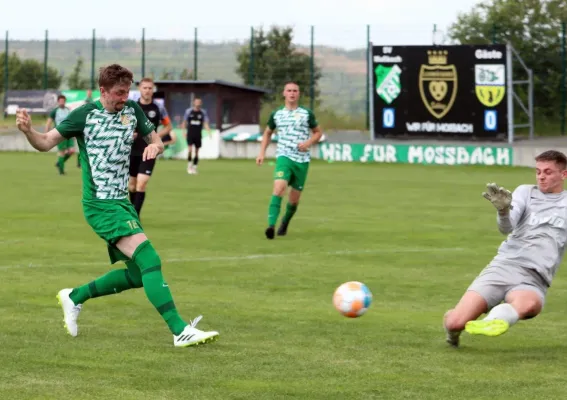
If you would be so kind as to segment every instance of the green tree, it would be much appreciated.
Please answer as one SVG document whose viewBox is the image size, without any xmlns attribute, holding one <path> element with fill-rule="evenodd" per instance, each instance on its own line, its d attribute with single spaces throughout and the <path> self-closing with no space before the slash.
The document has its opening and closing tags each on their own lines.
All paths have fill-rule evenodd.
<svg viewBox="0 0 567 400">
<path fill-rule="evenodd" d="M 80 90 L 89 89 L 90 81 L 86 79 L 81 77 L 81 74 L 84 63 L 83 57 L 79 57 L 74 67 L 72 72 L 67 79 L 67 82 L 70 89 L 75 90 Z"/>
<path fill-rule="evenodd" d="M 33 59 L 20 59 L 16 53 L 12 53 L 8 58 L 8 68 L 9 90 L 26 90 L 43 89 L 44 68 L 43 63 Z M 52 67 L 48 67 L 47 74 L 47 84 L 49 89 L 58 89 L 61 84 L 62 78 L 56 69 Z M 5 53 L 0 53 L 0 92 L 4 92 L 4 87 Z"/>
<path fill-rule="evenodd" d="M 300 51 L 293 45 L 293 29 L 289 27 L 273 27 L 266 33 L 262 28 L 254 30 L 252 58 L 249 45 L 243 46 L 237 53 L 237 61 L 238 65 L 236 71 L 245 83 L 271 90 L 270 94 L 266 96 L 265 100 L 270 102 L 278 99 L 285 82 L 292 80 L 298 83 L 303 94 L 303 102 L 308 101 L 312 83 L 315 101 L 320 97 L 319 81 L 322 75 L 320 66 L 314 65 L 313 82 L 311 78 L 311 56 Z M 250 71 L 252 71 L 252 79 L 250 79 Z M 252 61 L 252 69 L 249 68 Z"/>
<path fill-rule="evenodd" d="M 460 44 L 481 44 L 510 42 L 529 68 L 533 70 L 534 86 L 534 103 L 538 115 L 543 115 L 547 117 L 554 117 L 558 116 L 560 105 L 561 47 L 561 25 L 563 21 L 567 21 L 567 3 L 563 0 L 493 0 L 483 2 L 473 7 L 469 12 L 460 14 L 455 22 L 448 31 L 448 35 L 452 42 Z M 526 79 L 525 71 L 514 61 L 514 79 Z M 516 87 L 523 98 L 525 87 Z"/>
</svg>

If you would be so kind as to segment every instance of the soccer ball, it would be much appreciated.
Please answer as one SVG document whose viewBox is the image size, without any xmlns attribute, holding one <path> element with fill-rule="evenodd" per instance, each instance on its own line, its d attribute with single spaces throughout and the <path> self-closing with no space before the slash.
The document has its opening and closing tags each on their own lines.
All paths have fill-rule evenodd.
<svg viewBox="0 0 567 400">
<path fill-rule="evenodd" d="M 333 305 L 342 315 L 351 318 L 356 318 L 364 315 L 370 306 L 372 301 L 372 294 L 366 285 L 360 282 L 355 281 L 351 281 L 342 284 L 336 289 L 333 295 Z"/>
</svg>

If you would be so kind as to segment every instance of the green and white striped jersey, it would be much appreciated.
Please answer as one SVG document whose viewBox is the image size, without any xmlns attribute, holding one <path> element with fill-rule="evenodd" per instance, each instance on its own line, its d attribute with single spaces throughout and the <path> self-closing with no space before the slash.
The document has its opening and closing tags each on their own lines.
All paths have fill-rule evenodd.
<svg viewBox="0 0 567 400">
<path fill-rule="evenodd" d="M 136 102 L 128 100 L 122 110 L 115 113 L 111 113 L 105 110 L 100 101 L 85 104 L 72 111 L 66 119 L 59 124 L 56 128 L 61 135 L 66 138 L 76 137 L 80 153 L 83 183 L 83 200 L 106 199 L 124 199 L 128 197 L 128 186 L 130 157 L 135 131 L 142 136 L 146 136 L 156 129 Z"/>
<path fill-rule="evenodd" d="M 271 113 L 268 123 L 268 127 L 272 130 L 277 130 L 278 140 L 276 151 L 276 157 L 284 156 L 296 162 L 303 163 L 310 161 L 310 151 L 304 152 L 298 149 L 299 144 L 309 139 L 310 135 L 310 130 L 318 126 L 318 123 L 315 116 L 311 110 L 300 106 L 298 108 L 291 110 L 283 106 Z"/>
<path fill-rule="evenodd" d="M 49 116 L 54 122 L 56 127 L 58 125 L 70 114 L 71 110 L 67 107 L 57 107 L 51 111 L 49 115 Z"/>
</svg>

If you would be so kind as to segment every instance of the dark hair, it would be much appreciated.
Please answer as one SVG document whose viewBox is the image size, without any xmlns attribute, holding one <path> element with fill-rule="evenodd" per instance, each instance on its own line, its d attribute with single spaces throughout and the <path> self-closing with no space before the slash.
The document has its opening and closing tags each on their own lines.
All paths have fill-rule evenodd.
<svg viewBox="0 0 567 400">
<path fill-rule="evenodd" d="M 121 66 L 117 64 L 113 64 L 106 67 L 102 67 L 100 70 L 98 82 L 100 87 L 104 87 L 107 91 L 117 84 L 127 84 L 131 85 L 133 81 L 133 75 L 131 71 L 126 68 Z"/>
<path fill-rule="evenodd" d="M 57 100 L 60 101 L 58 100 L 62 99 L 66 100 L 66 96 L 63 95 L 63 94 L 59 94 L 61 95 L 58 95 Z"/>
<path fill-rule="evenodd" d="M 561 152 L 560 152 L 556 150 L 548 150 L 544 152 L 535 157 L 536 162 L 537 161 L 552 161 L 559 165 L 561 169 L 565 169 L 567 166 L 567 156 Z"/>
</svg>

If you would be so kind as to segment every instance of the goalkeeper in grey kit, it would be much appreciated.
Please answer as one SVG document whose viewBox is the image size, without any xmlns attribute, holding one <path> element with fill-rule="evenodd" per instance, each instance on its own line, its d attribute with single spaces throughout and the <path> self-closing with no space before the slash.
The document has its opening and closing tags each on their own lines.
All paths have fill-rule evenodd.
<svg viewBox="0 0 567 400">
<path fill-rule="evenodd" d="M 503 334 L 518 321 L 536 317 L 542 311 L 547 291 L 562 261 L 567 240 L 567 192 L 562 188 L 567 175 L 567 157 L 559 151 L 548 150 L 535 157 L 537 185 L 519 185 L 513 193 L 493 183 L 487 185 L 487 191 L 482 194 L 497 210 L 497 223 L 499 231 L 507 236 L 500 246 L 496 255 L 472 283 L 456 306 L 444 315 L 444 324 L 448 343 L 455 347 L 459 345 L 460 334 L 464 329 L 467 333 L 488 336 L 497 336 Z M 476 320 L 482 313 L 488 313 L 484 319 Z"/>
</svg>

